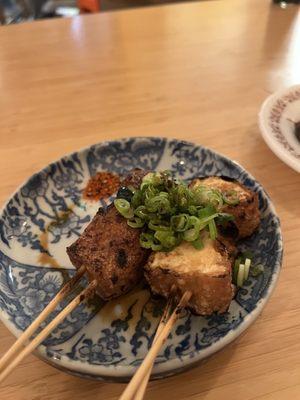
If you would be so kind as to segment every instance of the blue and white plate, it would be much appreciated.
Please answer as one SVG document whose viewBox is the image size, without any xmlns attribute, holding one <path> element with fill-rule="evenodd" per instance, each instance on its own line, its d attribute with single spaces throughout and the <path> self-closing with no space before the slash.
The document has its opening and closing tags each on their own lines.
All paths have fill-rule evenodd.
<svg viewBox="0 0 300 400">
<path fill-rule="evenodd" d="M 90 177 L 100 170 L 107 170 L 122 174 L 134 167 L 156 170 L 171 170 L 184 179 L 190 179 L 198 176 L 225 175 L 236 179 L 258 193 L 262 219 L 259 231 L 243 243 L 242 247 L 254 252 L 254 263 L 264 264 L 264 274 L 248 280 L 232 302 L 229 310 L 226 314 L 207 317 L 194 316 L 187 312 L 182 315 L 156 360 L 153 372 L 155 377 L 171 375 L 192 365 L 222 348 L 236 338 L 257 318 L 274 289 L 280 271 L 282 255 L 282 240 L 279 221 L 271 201 L 259 183 L 238 164 L 203 147 L 174 139 L 140 137 L 101 143 L 62 158 L 31 177 L 11 198 L 2 209 L 0 220 L 0 318 L 16 337 L 32 322 L 65 282 L 75 273 L 64 249 L 77 238 L 91 219 L 100 204 L 83 200 L 82 191 Z M 37 350 L 38 355 L 58 368 L 80 376 L 109 380 L 127 380 L 141 362 L 150 346 L 164 304 L 162 300 L 152 298 L 146 284 L 142 284 L 132 292 L 108 303 L 104 303 L 96 298 L 88 304 L 82 304 L 65 320 Z"/>
</svg>

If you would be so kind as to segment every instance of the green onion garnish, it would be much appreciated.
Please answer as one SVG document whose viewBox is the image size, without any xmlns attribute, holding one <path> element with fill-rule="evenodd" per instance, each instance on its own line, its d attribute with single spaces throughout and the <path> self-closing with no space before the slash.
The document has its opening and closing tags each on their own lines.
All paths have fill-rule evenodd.
<svg viewBox="0 0 300 400">
<path fill-rule="evenodd" d="M 169 251 L 180 244 L 183 240 L 189 242 L 197 249 L 203 248 L 203 243 L 201 239 L 201 231 L 207 230 L 211 239 L 216 240 L 218 233 L 217 226 L 228 222 L 233 219 L 232 215 L 221 212 L 221 208 L 224 204 L 223 194 L 219 190 L 201 185 L 195 188 L 190 188 L 183 182 L 173 179 L 169 173 L 164 172 L 162 173 L 149 173 L 143 179 L 139 189 L 130 190 L 133 196 L 126 198 L 118 198 L 113 202 L 120 214 L 126 218 L 128 225 L 134 228 L 144 228 L 140 235 L 140 243 L 142 247 L 158 251 Z"/>
<path fill-rule="evenodd" d="M 237 283 L 236 281 L 237 287 L 242 287 L 244 282 L 245 266 L 244 264 L 240 264 L 239 267 L 237 277 Z"/>
<path fill-rule="evenodd" d="M 183 239 L 188 242 L 193 242 L 199 238 L 199 236 L 200 232 L 194 228 L 186 230 L 183 234 Z"/>
<path fill-rule="evenodd" d="M 170 224 L 172 229 L 176 232 L 182 232 L 186 230 L 187 230 L 188 226 L 189 219 L 189 215 L 187 214 L 180 214 L 172 216 L 171 215 Z"/>
<path fill-rule="evenodd" d="M 151 249 L 154 251 L 161 251 L 163 247 L 162 246 L 162 245 L 157 242 L 152 234 L 147 233 L 143 232 L 140 236 L 140 242 L 141 246 L 147 249 Z"/>
<path fill-rule="evenodd" d="M 246 258 L 245 262 L 244 266 L 245 264 L 244 278 L 245 282 L 247 280 L 249 276 L 249 272 L 251 264 L 251 260 L 248 258 Z"/>
<path fill-rule="evenodd" d="M 127 221 L 127 223 L 130 227 L 135 228 L 139 228 L 143 227 L 145 223 L 146 222 L 142 220 L 142 219 L 138 217 L 135 217 Z"/>
<path fill-rule="evenodd" d="M 264 272 L 264 268 L 262 265 L 258 265 L 252 266 L 252 261 L 250 258 L 246 257 L 245 258 L 245 254 L 249 255 L 249 253 L 244 253 L 236 259 L 233 267 L 232 274 L 232 280 L 234 284 L 238 287 L 242 287 L 249 277 L 249 275 L 255 277 L 259 275 Z"/>
<path fill-rule="evenodd" d="M 191 243 L 195 249 L 200 250 L 204 248 L 204 244 L 202 240 L 199 238 L 194 241 L 192 242 Z"/>
<path fill-rule="evenodd" d="M 215 240 L 217 236 L 217 229 L 216 224 L 214 219 L 212 219 L 208 224 L 210 236 L 212 240 Z"/>
<path fill-rule="evenodd" d="M 234 263 L 232 275 L 232 280 L 235 285 L 237 282 L 238 270 L 239 272 L 239 266 L 241 262 L 241 258 L 237 258 Z"/>
<path fill-rule="evenodd" d="M 131 207 L 129 201 L 126 200 L 122 198 L 117 198 L 119 199 L 114 200 L 114 204 L 119 213 L 126 218 L 132 218 L 134 215 L 133 209 Z"/>
</svg>

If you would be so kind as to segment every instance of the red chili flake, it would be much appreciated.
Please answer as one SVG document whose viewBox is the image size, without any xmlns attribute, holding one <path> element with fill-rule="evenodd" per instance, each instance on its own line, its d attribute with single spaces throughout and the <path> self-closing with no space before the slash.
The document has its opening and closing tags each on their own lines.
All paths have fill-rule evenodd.
<svg viewBox="0 0 300 400">
<path fill-rule="evenodd" d="M 119 189 L 120 185 L 120 179 L 118 175 L 108 172 L 99 172 L 95 174 L 95 175 L 91 177 L 86 187 L 83 192 L 83 197 L 89 200 L 96 201 L 108 197 L 114 193 Z"/>
</svg>

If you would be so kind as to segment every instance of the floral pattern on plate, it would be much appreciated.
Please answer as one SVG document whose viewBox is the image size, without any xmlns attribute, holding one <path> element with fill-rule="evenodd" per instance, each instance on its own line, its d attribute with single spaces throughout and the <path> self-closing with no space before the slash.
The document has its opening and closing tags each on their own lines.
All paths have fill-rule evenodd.
<svg viewBox="0 0 300 400">
<path fill-rule="evenodd" d="M 77 238 L 102 203 L 92 204 L 82 199 L 81 193 L 91 175 L 100 170 L 109 170 L 123 175 L 133 167 L 162 170 L 167 169 L 184 180 L 199 176 L 225 175 L 238 180 L 258 193 L 262 220 L 259 230 L 242 245 L 254 253 L 254 262 L 265 264 L 265 274 L 257 279 L 251 277 L 238 293 L 227 313 L 203 318 L 184 311 L 157 358 L 154 369 L 154 376 L 159 377 L 173 374 L 205 358 L 232 341 L 256 319 L 273 290 L 280 270 L 282 253 L 282 241 L 279 221 L 270 200 L 258 182 L 238 164 L 204 147 L 173 139 L 146 138 L 130 138 L 98 144 L 65 157 L 53 163 L 29 179 L 12 197 L 3 208 L 0 219 L 0 318 L 14 334 L 19 335 L 40 312 L 74 271 L 65 253 L 65 248 Z M 147 286 L 140 285 L 136 290 L 110 303 L 104 303 L 98 299 L 80 306 L 59 325 L 38 350 L 41 356 L 56 367 L 78 375 L 97 379 L 126 380 L 132 375 L 150 347 L 165 301 L 151 297 Z M 51 258 L 56 259 L 56 269 L 50 263 Z M 62 213 L 65 217 L 58 224 L 57 219 Z M 105 204 L 113 199 L 106 199 Z M 49 263 L 42 263 L 45 258 Z"/>
</svg>

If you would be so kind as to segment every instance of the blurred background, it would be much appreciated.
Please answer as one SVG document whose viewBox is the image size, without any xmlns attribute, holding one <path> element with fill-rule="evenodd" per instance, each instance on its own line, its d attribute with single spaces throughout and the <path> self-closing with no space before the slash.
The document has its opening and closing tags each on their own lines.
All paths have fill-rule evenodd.
<svg viewBox="0 0 300 400">
<path fill-rule="evenodd" d="M 127 8 L 141 7 L 171 3 L 183 2 L 188 0 L 0 0 L 0 23 L 1 25 L 31 21 L 37 19 L 67 17 L 72 17 L 82 13 L 89 13 L 102 12 Z M 278 0 L 269 0 L 279 4 L 283 8 L 287 7 L 289 3 L 299 3 L 300 0 L 288 0 L 284 1 Z M 214 1 L 212 0 L 197 0 L 200 1 Z"/>
<path fill-rule="evenodd" d="M 134 7 L 141 7 L 145 6 L 172 3 L 182 1 L 180 0 L 0 0 L 0 20 L 1 24 L 19 23 L 31 20 L 48 18 L 69 17 L 75 16 L 81 13 L 102 12 L 102 11 L 115 10 Z"/>
</svg>

